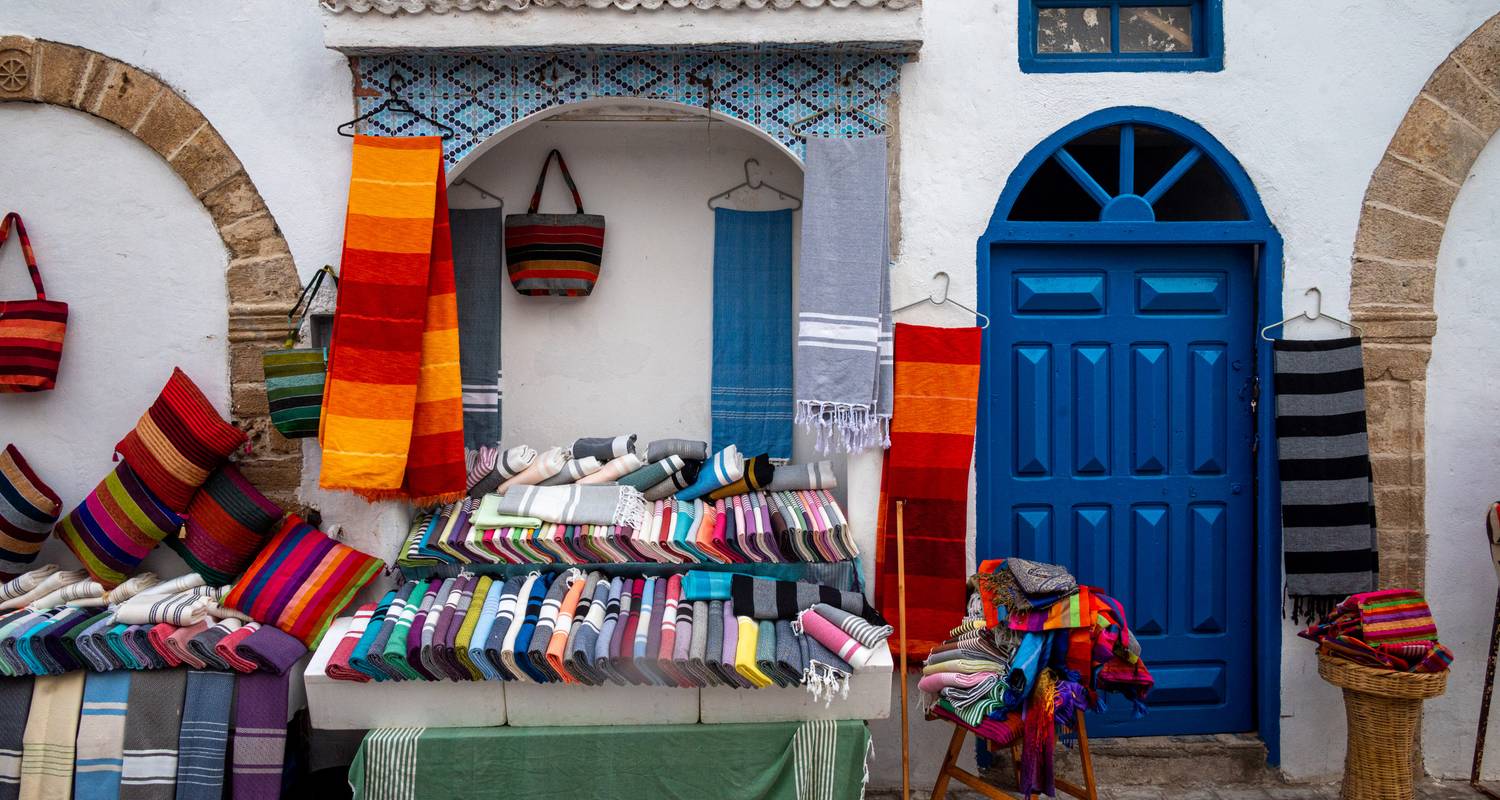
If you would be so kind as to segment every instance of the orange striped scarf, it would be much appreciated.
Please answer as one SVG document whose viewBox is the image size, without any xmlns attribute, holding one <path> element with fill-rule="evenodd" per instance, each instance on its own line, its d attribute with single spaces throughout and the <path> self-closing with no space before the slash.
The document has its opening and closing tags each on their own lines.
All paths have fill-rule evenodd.
<svg viewBox="0 0 1500 800">
<path fill-rule="evenodd" d="M 441 145 L 438 137 L 389 138 L 361 136 L 355 138 L 341 276 L 319 437 L 323 448 L 320 487 L 353 491 L 369 499 L 405 498 L 419 504 L 457 500 L 466 490 L 456 294 Z"/>
</svg>

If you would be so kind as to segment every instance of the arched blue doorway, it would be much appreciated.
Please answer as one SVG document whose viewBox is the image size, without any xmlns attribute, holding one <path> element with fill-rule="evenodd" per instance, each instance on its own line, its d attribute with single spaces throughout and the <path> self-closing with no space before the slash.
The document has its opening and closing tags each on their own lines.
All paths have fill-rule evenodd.
<svg viewBox="0 0 1500 800">
<path fill-rule="evenodd" d="M 1260 731 L 1274 761 L 1279 730 L 1280 542 L 1270 408 L 1269 350 L 1255 335 L 1256 327 L 1280 319 L 1281 242 L 1242 166 L 1205 129 L 1179 116 L 1150 108 L 1122 107 L 1095 112 L 1048 137 L 1024 158 L 1008 180 L 977 249 L 979 304 L 994 321 L 986 334 L 977 454 L 979 559 L 1013 555 L 1068 564 L 1081 579 L 1121 598 L 1157 682 L 1148 717 L 1133 721 L 1120 702 L 1090 731 L 1104 735 L 1155 735 Z"/>
</svg>

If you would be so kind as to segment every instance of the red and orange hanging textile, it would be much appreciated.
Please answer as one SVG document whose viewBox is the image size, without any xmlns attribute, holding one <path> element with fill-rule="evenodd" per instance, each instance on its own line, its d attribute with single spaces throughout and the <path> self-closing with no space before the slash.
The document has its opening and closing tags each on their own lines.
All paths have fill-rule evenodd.
<svg viewBox="0 0 1500 800">
<path fill-rule="evenodd" d="M 440 138 L 436 137 L 395 138 L 355 136 L 341 275 L 319 437 L 323 448 L 320 487 L 353 491 L 369 499 L 405 498 L 420 504 L 458 499 L 466 493 L 456 291 Z"/>
<path fill-rule="evenodd" d="M 966 598 L 966 543 L 969 476 L 974 445 L 981 352 L 981 329 L 916 326 L 902 323 L 894 326 L 894 397 L 889 450 L 884 461 L 877 553 L 878 599 L 886 619 L 896 623 L 897 568 L 895 546 L 895 501 L 905 500 L 906 636 L 908 653 L 924 655 L 948 637 L 954 608 L 963 608 Z M 899 648 L 899 634 L 889 638 L 893 649 Z"/>
</svg>

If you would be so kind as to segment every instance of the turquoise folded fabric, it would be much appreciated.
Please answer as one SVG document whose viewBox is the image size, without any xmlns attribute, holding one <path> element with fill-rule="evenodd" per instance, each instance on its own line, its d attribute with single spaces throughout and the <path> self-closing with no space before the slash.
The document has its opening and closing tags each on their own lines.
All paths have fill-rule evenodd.
<svg viewBox="0 0 1500 800">
<path fill-rule="evenodd" d="M 349 662 L 351 667 L 377 681 L 388 680 L 387 674 L 369 661 L 369 651 L 381 629 L 382 623 L 395 599 L 397 592 L 391 589 L 379 601 L 366 629 L 350 655 Z"/>
<path fill-rule="evenodd" d="M 691 570 L 685 573 L 682 583 L 683 593 L 683 600 L 689 602 L 731 599 L 731 583 L 735 573 L 700 570 Z"/>
</svg>

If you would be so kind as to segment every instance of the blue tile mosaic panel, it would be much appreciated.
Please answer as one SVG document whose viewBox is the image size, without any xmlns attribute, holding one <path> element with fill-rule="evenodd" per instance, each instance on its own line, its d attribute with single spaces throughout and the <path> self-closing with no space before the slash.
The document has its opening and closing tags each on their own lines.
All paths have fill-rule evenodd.
<svg viewBox="0 0 1500 800">
<path fill-rule="evenodd" d="M 854 139 L 878 132 L 887 115 L 887 103 L 898 87 L 903 53 L 839 45 L 827 49 L 774 47 L 751 50 L 738 46 L 661 49 L 657 47 L 533 48 L 477 52 L 370 55 L 353 58 L 359 114 L 375 109 L 389 94 L 393 74 L 407 79 L 400 95 L 419 111 L 452 127 L 457 134 L 445 142 L 445 157 L 451 165 L 498 131 L 542 109 L 605 97 L 660 99 L 714 111 L 756 126 L 801 156 L 805 142 L 792 131 L 793 124 L 822 109 L 830 112 L 798 129 L 802 134 Z M 360 124 L 359 132 L 374 135 L 419 135 L 437 133 L 430 124 L 409 115 L 382 111 Z"/>
</svg>

